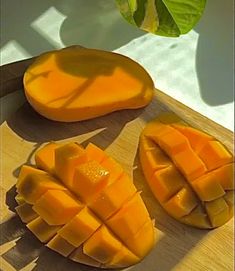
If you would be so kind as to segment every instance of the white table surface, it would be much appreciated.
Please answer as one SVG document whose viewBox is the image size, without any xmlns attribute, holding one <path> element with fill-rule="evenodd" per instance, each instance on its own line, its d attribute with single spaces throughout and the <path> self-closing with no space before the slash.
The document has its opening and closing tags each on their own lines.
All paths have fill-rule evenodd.
<svg viewBox="0 0 235 271">
<path fill-rule="evenodd" d="M 1 45 L 0 50 L 1 64 L 4 64 L 37 55 L 42 52 L 75 44 L 119 52 L 130 57 L 143 65 L 153 78 L 156 87 L 183 103 L 229 129 L 234 131 L 233 62 L 233 0 L 209 0 L 204 14 L 199 24 L 189 33 L 179 38 L 171 38 L 159 37 L 139 30 L 125 22 L 115 6 L 115 0 L 53 0 L 34 1 L 24 0 L 19 1 L 9 0 L 1 0 Z M 23 94 L 18 92 L 9 95 L 1 99 L 3 120 L 25 101 Z M 12 101 L 13 107 L 4 108 L 5 100 Z"/>
</svg>

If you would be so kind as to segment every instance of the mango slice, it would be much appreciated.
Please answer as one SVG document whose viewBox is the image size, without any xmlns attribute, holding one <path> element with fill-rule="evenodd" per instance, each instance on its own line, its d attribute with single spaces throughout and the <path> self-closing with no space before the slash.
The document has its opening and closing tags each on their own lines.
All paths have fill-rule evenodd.
<svg viewBox="0 0 235 271">
<path fill-rule="evenodd" d="M 156 119 L 147 124 L 140 137 L 139 152 L 142 168 L 146 179 L 154 195 L 163 207 L 171 216 L 184 223 L 193 226 L 201 228 L 213 228 L 218 227 L 226 223 L 233 215 L 234 171 L 233 156 L 222 143 L 217 140 L 212 136 L 187 125 L 177 115 L 168 113 L 161 115 Z"/>
<path fill-rule="evenodd" d="M 76 143 L 59 144 L 55 143 L 49 143 L 37 151 L 35 158 L 36 164 L 41 170 L 28 166 L 22 166 L 17 185 L 19 207 L 16 207 L 16 211 L 31 232 L 49 248 L 74 261 L 89 265 L 104 268 L 123 268 L 140 262 L 152 249 L 156 241 L 156 230 L 143 201 L 133 182 L 118 163 L 93 144 L 89 144 L 85 149 Z"/>
<path fill-rule="evenodd" d="M 111 112 L 123 109 L 133 109 L 146 106 L 152 99 L 153 95 L 154 85 L 150 76 L 142 66 L 128 57 L 116 53 L 99 50 L 80 48 L 74 46 L 61 50 L 53 51 L 43 54 L 37 58 L 33 64 L 29 66 L 24 75 L 24 86 L 26 98 L 35 110 L 46 118 L 58 121 L 69 122 L 89 119 L 107 114 Z"/>
</svg>

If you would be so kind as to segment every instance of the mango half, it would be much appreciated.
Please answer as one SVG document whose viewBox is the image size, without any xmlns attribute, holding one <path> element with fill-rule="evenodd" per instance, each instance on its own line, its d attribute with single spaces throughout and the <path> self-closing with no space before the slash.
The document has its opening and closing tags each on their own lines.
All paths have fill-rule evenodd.
<svg viewBox="0 0 235 271">
<path fill-rule="evenodd" d="M 118 268 L 130 266 L 140 261 L 148 254 L 155 244 L 156 230 L 143 201 L 130 178 L 117 162 L 96 146 L 90 143 L 85 149 L 76 143 L 60 144 L 50 143 L 37 151 L 35 155 L 36 167 L 22 166 L 16 186 L 18 194 L 16 199 L 20 206 L 16 206 L 16 211 L 31 232 L 49 248 L 74 261 L 88 265 L 106 268 Z"/>
<path fill-rule="evenodd" d="M 234 194 L 234 172 L 233 155 L 226 148 L 223 144 L 210 135 L 189 126 L 174 114 L 163 114 L 158 118 L 148 123 L 144 129 L 140 137 L 139 155 L 143 171 L 150 188 L 156 198 L 165 210 L 173 217 L 183 223 L 196 227 L 209 229 L 221 226 L 225 223 L 233 216 Z"/>
<path fill-rule="evenodd" d="M 116 53 L 93 49 L 79 48 L 75 46 L 71 46 L 62 50 L 48 52 L 37 57 L 33 64 L 29 66 L 24 75 L 24 87 L 26 98 L 31 105 L 38 113 L 47 118 L 53 120 L 67 122 L 77 121 L 94 118 L 100 116 L 119 110 L 140 108 L 145 106 L 152 100 L 154 87 L 151 77 L 143 67 L 128 57 Z"/>
</svg>

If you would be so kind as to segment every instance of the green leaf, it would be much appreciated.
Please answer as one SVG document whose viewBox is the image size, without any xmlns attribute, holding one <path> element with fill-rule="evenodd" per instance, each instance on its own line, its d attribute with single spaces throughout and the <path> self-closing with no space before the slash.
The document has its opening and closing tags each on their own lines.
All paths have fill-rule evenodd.
<svg viewBox="0 0 235 271">
<path fill-rule="evenodd" d="M 195 25 L 201 17 L 206 4 L 206 0 L 116 0 L 117 5 L 121 13 L 125 19 L 129 22 L 146 31 L 159 35 L 165 36 L 176 37 L 186 33 L 190 31 Z"/>
</svg>

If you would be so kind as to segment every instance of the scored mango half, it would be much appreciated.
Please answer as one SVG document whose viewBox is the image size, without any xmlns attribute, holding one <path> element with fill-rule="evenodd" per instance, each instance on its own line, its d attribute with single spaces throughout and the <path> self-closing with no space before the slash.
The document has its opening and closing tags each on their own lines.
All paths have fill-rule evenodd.
<svg viewBox="0 0 235 271">
<path fill-rule="evenodd" d="M 18 193 L 16 197 L 18 204 L 16 211 L 31 232 L 48 247 L 66 257 L 83 264 L 105 268 L 117 268 L 126 267 L 138 263 L 150 252 L 156 242 L 156 230 L 142 199 L 129 176 L 125 173 L 120 165 L 91 142 L 85 149 L 78 144 L 74 143 L 62 144 L 50 143 L 37 151 L 35 155 L 36 167 L 22 166 L 16 186 Z"/>
<path fill-rule="evenodd" d="M 234 161 L 233 154 L 228 151 L 226 147 L 212 136 L 190 126 L 183 122 L 180 118 L 173 114 L 165 113 L 147 124 L 141 134 L 139 149 L 140 160 L 145 177 L 155 197 L 166 211 L 173 217 L 183 223 L 196 227 L 208 229 L 218 227 L 224 224 L 233 216 L 234 196 Z"/>
</svg>

